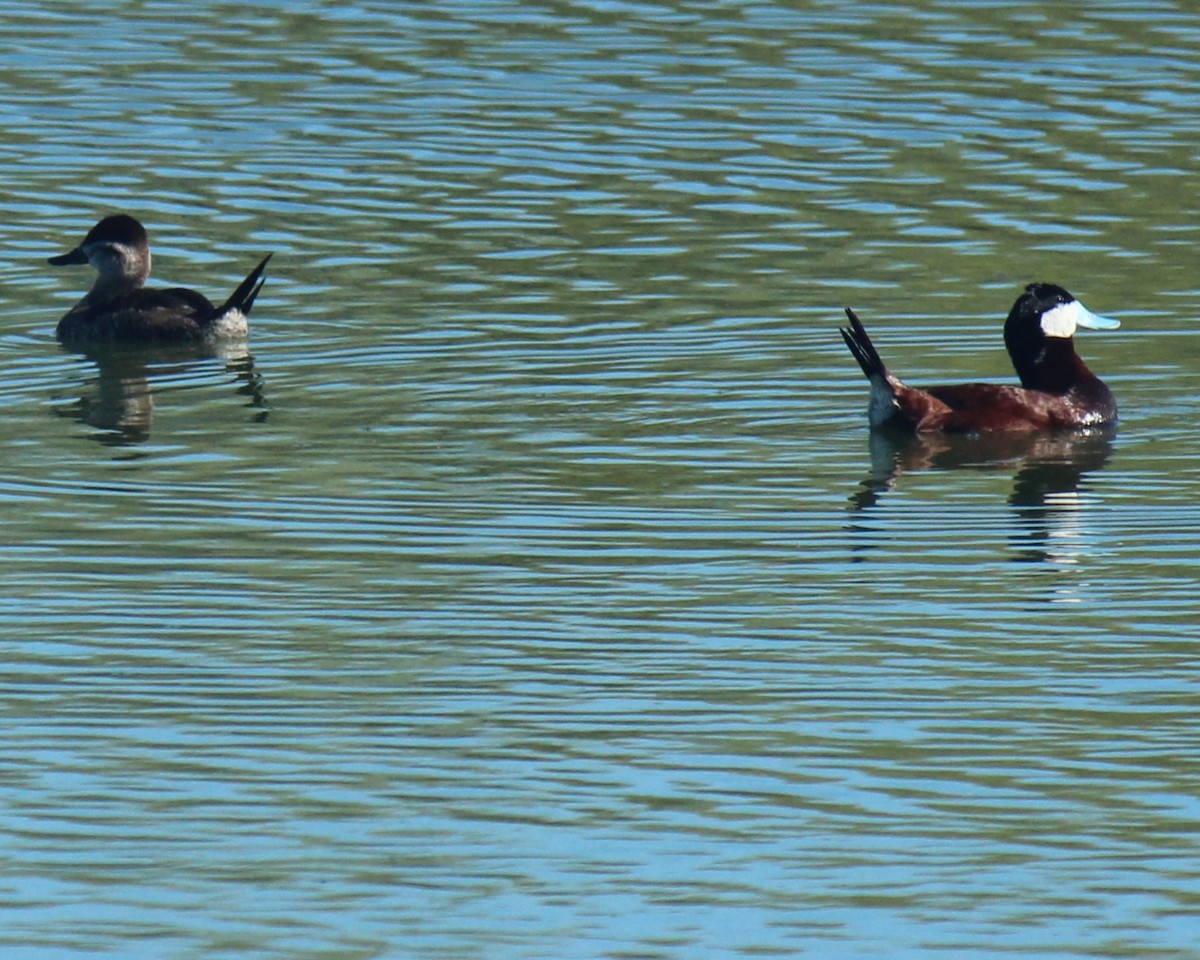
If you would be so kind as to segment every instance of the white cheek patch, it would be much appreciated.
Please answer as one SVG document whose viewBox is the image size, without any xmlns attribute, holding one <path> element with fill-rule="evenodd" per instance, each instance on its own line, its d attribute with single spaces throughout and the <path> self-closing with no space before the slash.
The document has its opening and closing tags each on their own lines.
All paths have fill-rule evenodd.
<svg viewBox="0 0 1200 960">
<path fill-rule="evenodd" d="M 1074 299 L 1046 311 L 1042 316 L 1040 324 L 1043 332 L 1047 337 L 1060 338 L 1071 338 L 1075 333 L 1082 308 L 1081 304 Z"/>
</svg>

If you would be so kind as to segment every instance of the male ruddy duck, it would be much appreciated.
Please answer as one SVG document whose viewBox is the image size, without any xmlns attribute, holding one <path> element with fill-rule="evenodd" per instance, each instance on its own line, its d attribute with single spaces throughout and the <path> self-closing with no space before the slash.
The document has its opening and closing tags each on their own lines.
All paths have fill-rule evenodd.
<svg viewBox="0 0 1200 960">
<path fill-rule="evenodd" d="M 1004 330 L 1005 343 L 1022 386 L 974 383 L 920 389 L 908 386 L 887 369 L 855 313 L 846 307 L 851 329 L 840 328 L 844 340 L 872 385 L 868 416 L 872 427 L 922 432 L 970 432 L 1071 429 L 1077 430 L 1109 424 L 1117 419 L 1117 404 L 1109 388 L 1090 371 L 1075 351 L 1073 337 L 1077 326 L 1098 329 L 1116 329 L 1120 321 L 1091 313 L 1065 289 L 1052 284 L 1036 283 L 1028 285 L 1009 313 Z"/>
<path fill-rule="evenodd" d="M 247 316 L 264 281 L 261 277 L 271 255 L 266 256 L 222 305 L 216 306 L 203 295 L 187 288 L 148 289 L 144 286 L 151 270 L 151 255 L 146 231 L 136 219 L 124 213 L 103 218 L 91 229 L 81 244 L 69 253 L 48 259 L 52 265 L 91 264 L 99 272 L 92 289 L 58 322 L 56 334 L 61 342 L 130 341 L 190 341 L 245 337 L 248 331 Z"/>
</svg>

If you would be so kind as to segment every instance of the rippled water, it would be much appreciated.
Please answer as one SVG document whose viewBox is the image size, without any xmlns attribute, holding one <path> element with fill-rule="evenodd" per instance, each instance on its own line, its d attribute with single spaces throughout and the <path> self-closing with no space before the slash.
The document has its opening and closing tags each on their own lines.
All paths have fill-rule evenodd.
<svg viewBox="0 0 1200 960">
<path fill-rule="evenodd" d="M 112 957 L 1191 957 L 1200 934 L 1197 503 L 1195 142 L 1200 15 L 1183 4 L 461 3 L 0 5 L 0 157 L 5 162 L 0 361 L 5 660 L 0 741 L 0 948 L 19 958 Z M 913 381 L 1010 378 L 999 325 L 1023 283 L 1055 279 L 1124 327 L 1079 338 L 1082 353 L 1116 390 L 1124 420 L 1111 438 L 886 442 L 867 436 L 865 384 L 835 331 L 846 302 L 858 308 L 893 367 Z M 134 212 L 152 230 L 157 280 L 224 295 L 266 251 L 276 252 L 253 318 L 252 354 L 62 351 L 52 329 L 90 277 L 44 264 L 110 210 Z"/>
</svg>

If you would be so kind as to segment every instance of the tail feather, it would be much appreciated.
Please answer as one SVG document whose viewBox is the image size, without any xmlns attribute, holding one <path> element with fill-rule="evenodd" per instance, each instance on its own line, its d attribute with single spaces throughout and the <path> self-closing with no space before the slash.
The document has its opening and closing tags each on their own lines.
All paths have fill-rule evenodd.
<svg viewBox="0 0 1200 960">
<path fill-rule="evenodd" d="M 860 320 L 851 308 L 846 307 L 845 311 L 850 323 L 850 329 L 838 328 L 848 347 L 868 379 L 887 376 L 887 369 L 874 346 Z"/>
<path fill-rule="evenodd" d="M 844 309 L 850 322 L 850 329 L 840 328 L 843 339 L 871 384 L 868 417 L 872 427 L 877 428 L 899 424 L 911 426 L 911 423 L 905 423 L 905 415 L 901 411 L 903 397 L 912 393 L 886 367 L 861 322 L 853 310 L 848 307 Z"/>
<path fill-rule="evenodd" d="M 248 316 L 255 300 L 265 281 L 262 275 L 273 254 L 268 254 L 246 278 L 239 285 L 229 298 L 216 312 L 215 317 L 221 317 L 235 310 L 244 316 Z"/>
</svg>

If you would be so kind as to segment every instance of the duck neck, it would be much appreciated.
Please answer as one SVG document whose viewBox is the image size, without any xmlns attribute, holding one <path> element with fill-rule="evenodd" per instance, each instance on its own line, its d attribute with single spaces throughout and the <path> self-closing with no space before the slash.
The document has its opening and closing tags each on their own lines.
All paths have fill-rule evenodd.
<svg viewBox="0 0 1200 960">
<path fill-rule="evenodd" d="M 1073 338 L 1043 338 L 1041 344 L 1032 352 L 1014 351 L 1012 355 L 1013 363 L 1023 387 L 1055 394 L 1065 393 L 1073 387 L 1086 380 L 1094 379 L 1094 376 L 1074 350 Z"/>
</svg>

